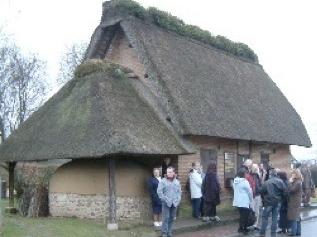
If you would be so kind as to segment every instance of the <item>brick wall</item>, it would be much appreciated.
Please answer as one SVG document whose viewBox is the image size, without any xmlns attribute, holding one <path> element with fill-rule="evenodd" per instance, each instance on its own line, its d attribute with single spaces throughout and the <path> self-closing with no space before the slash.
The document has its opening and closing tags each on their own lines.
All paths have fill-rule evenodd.
<svg viewBox="0 0 317 237">
<path fill-rule="evenodd" d="M 290 163 L 289 159 L 290 155 L 290 150 L 288 145 L 273 144 L 261 143 L 251 143 L 243 141 L 233 140 L 229 139 L 225 139 L 213 138 L 205 136 L 192 136 L 188 138 L 196 147 L 197 152 L 195 154 L 179 156 L 178 165 L 178 175 L 184 190 L 186 182 L 188 176 L 188 172 L 190 168 L 192 163 L 197 161 L 201 162 L 200 153 L 200 148 L 216 150 L 217 152 L 217 165 L 218 163 L 217 171 L 218 177 L 223 190 L 221 196 L 222 200 L 228 199 L 232 196 L 232 192 L 230 188 L 224 188 L 224 153 L 234 153 L 236 160 L 238 154 L 243 155 L 250 155 L 250 157 L 254 162 L 259 164 L 261 159 L 261 152 L 270 154 L 270 164 L 274 167 L 286 170 L 290 169 Z M 184 191 L 185 196 L 187 191 Z"/>
<path fill-rule="evenodd" d="M 131 46 L 127 38 L 122 30 L 119 30 L 116 34 L 106 54 L 105 59 L 108 59 L 114 62 L 127 67 L 133 70 L 134 73 L 138 76 L 139 76 L 139 79 L 144 79 L 145 74 L 145 70 L 144 66 L 140 61 L 136 52 Z"/>
</svg>

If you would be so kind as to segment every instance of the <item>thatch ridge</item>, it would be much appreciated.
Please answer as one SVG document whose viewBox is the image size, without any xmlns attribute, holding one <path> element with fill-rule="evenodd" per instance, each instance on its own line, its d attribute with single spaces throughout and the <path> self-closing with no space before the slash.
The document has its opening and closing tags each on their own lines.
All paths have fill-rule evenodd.
<svg viewBox="0 0 317 237">
<path fill-rule="evenodd" d="M 112 14 L 112 11 L 119 15 L 124 16 L 128 16 L 130 15 L 142 20 L 145 22 L 149 22 L 167 30 L 174 32 L 178 34 L 204 43 L 234 55 L 256 63 L 258 63 L 258 57 L 251 48 L 247 45 L 243 43 L 238 42 L 234 42 L 230 40 L 223 36 L 218 35 L 214 37 L 208 30 L 203 30 L 197 26 L 185 24 L 182 20 L 177 17 L 153 7 L 146 9 L 136 2 L 131 0 L 114 0 L 110 1 L 107 1 L 103 3 L 104 10 L 103 11 L 102 21 L 104 21 L 107 14 Z"/>
</svg>

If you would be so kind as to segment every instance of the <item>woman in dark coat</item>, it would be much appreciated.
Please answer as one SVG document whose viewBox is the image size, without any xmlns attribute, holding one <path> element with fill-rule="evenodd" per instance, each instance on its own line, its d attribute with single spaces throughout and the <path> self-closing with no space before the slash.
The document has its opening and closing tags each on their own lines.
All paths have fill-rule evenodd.
<svg viewBox="0 0 317 237">
<path fill-rule="evenodd" d="M 204 201 L 204 216 L 202 220 L 207 221 L 211 220 L 220 221 L 220 219 L 216 214 L 216 206 L 220 204 L 220 187 L 218 179 L 216 172 L 216 165 L 215 163 L 211 163 L 208 167 L 207 172 L 203 181 L 202 188 L 202 193 Z"/>
<path fill-rule="evenodd" d="M 148 181 L 148 186 L 151 198 L 152 203 L 152 207 L 154 223 L 154 227 L 160 227 L 161 225 L 161 221 L 162 205 L 161 201 L 157 193 L 157 191 L 158 185 L 161 180 L 160 174 L 160 170 L 158 168 L 154 168 L 153 171 L 153 175 Z"/>
<path fill-rule="evenodd" d="M 288 219 L 287 217 L 288 203 L 288 195 L 284 195 L 282 200 L 279 215 L 280 216 L 279 219 L 278 225 L 281 230 L 277 232 L 280 233 L 287 233 L 288 229 L 291 227 L 291 223 Z M 288 191 L 289 187 L 289 184 L 287 174 L 286 172 L 281 171 L 277 173 L 278 177 L 283 181 L 287 188 Z"/>
<path fill-rule="evenodd" d="M 290 236 L 300 236 L 301 234 L 301 222 L 300 213 L 302 194 L 302 183 L 303 179 L 301 173 L 299 169 L 295 169 L 292 171 L 292 175 L 290 180 L 289 191 L 288 209 L 287 213 L 287 217 L 291 222 L 291 231 Z"/>
</svg>

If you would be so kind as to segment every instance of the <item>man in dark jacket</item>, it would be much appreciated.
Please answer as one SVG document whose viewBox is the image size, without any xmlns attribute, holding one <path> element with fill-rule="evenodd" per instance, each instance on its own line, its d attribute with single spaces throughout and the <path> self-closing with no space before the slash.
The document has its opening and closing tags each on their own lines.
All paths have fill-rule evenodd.
<svg viewBox="0 0 317 237">
<path fill-rule="evenodd" d="M 275 169 L 272 169 L 270 174 L 270 178 L 266 181 L 264 183 L 262 187 L 261 188 L 260 192 L 262 196 L 263 204 L 262 223 L 260 231 L 260 237 L 264 237 L 268 222 L 269 215 L 272 214 L 271 237 L 276 237 L 277 221 L 278 215 L 282 199 L 287 193 L 287 188 L 283 181 L 277 176 L 277 173 Z"/>
</svg>

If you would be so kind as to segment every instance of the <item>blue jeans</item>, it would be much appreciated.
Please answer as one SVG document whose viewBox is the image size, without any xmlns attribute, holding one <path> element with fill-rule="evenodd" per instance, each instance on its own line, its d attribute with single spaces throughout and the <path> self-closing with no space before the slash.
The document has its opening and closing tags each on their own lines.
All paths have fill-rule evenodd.
<svg viewBox="0 0 317 237">
<path fill-rule="evenodd" d="M 272 215 L 271 234 L 271 236 L 276 236 L 277 225 L 278 221 L 278 215 L 280 208 L 280 203 L 270 206 L 264 206 L 264 208 L 262 214 L 262 223 L 260 231 L 260 235 L 262 236 L 263 235 L 264 237 L 267 227 L 268 223 L 268 219 L 271 213 Z"/>
<path fill-rule="evenodd" d="M 162 226 L 161 228 L 162 236 L 172 236 L 172 226 L 174 219 L 176 216 L 176 212 L 177 208 L 173 206 L 171 207 L 169 207 L 165 204 L 167 203 L 162 203 Z"/>
<path fill-rule="evenodd" d="M 192 216 L 195 218 L 199 218 L 201 215 L 201 198 L 193 198 L 192 200 L 191 198 L 192 208 Z"/>
<path fill-rule="evenodd" d="M 294 235 L 301 235 L 301 220 L 299 217 L 298 219 L 291 221 L 291 234 Z"/>
</svg>

